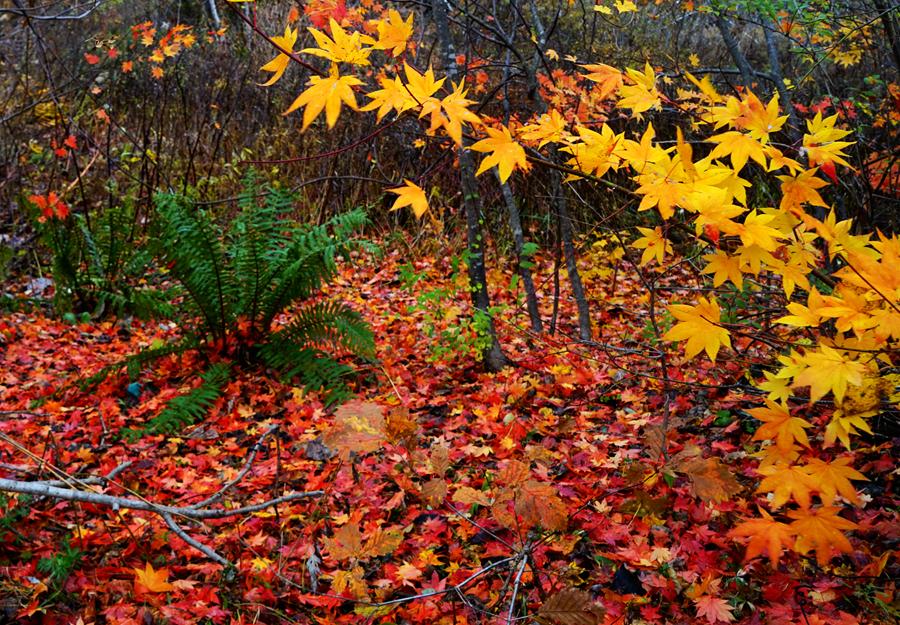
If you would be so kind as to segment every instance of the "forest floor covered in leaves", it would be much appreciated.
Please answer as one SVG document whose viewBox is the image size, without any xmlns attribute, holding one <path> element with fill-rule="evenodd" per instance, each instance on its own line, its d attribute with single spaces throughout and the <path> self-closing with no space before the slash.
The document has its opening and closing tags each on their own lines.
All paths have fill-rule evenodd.
<svg viewBox="0 0 900 625">
<path fill-rule="evenodd" d="M 513 365 L 497 374 L 483 373 L 461 328 L 469 310 L 465 276 L 447 261 L 424 258 L 408 264 L 397 252 L 347 263 L 328 293 L 361 311 L 376 333 L 377 361 L 357 365 L 356 399 L 336 408 L 258 369 L 236 374 L 206 418 L 177 435 L 123 439 L 122 429 L 139 427 L 185 389 L 186 356 L 165 358 L 147 366 L 134 380 L 118 374 L 86 394 L 71 386 L 77 379 L 177 333 L 176 325 L 115 321 L 69 324 L 36 312 L 6 313 L 0 321 L 0 478 L 59 481 L 59 485 L 179 507 L 194 505 L 241 477 L 214 505 L 231 509 L 306 490 L 324 493 L 231 518 L 179 522 L 185 533 L 234 565 L 228 570 L 184 541 L 157 513 L 7 493 L 0 500 L 0 623 L 359 623 L 513 623 L 530 614 L 543 623 L 560 623 L 547 605 L 564 606 L 572 623 L 765 623 L 842 624 L 887 622 L 898 533 L 891 438 L 876 435 L 859 443 L 856 467 L 874 479 L 858 485 L 865 505 L 854 511 L 853 550 L 819 567 L 814 558 L 785 555 L 774 569 L 766 557 L 744 562 L 745 542 L 728 534 L 741 520 L 756 514 L 758 475 L 753 432 L 759 424 L 745 410 L 764 404 L 744 375 L 770 355 L 766 346 L 735 339 L 732 357 L 686 362 L 677 346 L 660 341 L 647 310 L 667 303 L 653 300 L 629 264 L 610 254 L 585 254 L 584 272 L 594 311 L 595 342 L 579 344 L 564 275 L 556 335 L 531 333 L 515 290 L 494 289 L 498 332 Z M 671 268 L 654 291 L 663 295 L 694 287 L 691 277 Z M 549 313 L 553 294 L 552 263 L 540 264 L 542 307 Z M 107 482 L 85 483 L 125 464 L 131 463 Z M 496 271 L 488 281 L 509 286 L 511 272 Z"/>
</svg>

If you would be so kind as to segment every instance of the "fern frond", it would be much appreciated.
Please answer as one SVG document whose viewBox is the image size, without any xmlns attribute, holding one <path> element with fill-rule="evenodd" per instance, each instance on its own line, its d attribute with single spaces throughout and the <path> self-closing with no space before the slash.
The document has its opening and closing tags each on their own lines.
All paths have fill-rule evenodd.
<svg viewBox="0 0 900 625">
<path fill-rule="evenodd" d="M 211 366 L 201 377 L 201 384 L 185 394 L 173 398 L 162 412 L 148 422 L 143 431 L 150 434 L 161 433 L 172 433 L 177 432 L 203 418 L 210 408 L 221 395 L 222 389 L 230 376 L 230 365 L 226 363 L 218 363 Z"/>
<path fill-rule="evenodd" d="M 295 314 L 291 322 L 284 328 L 273 334 L 271 342 L 276 345 L 281 342 L 286 342 L 315 347 L 337 350 L 343 349 L 360 356 L 371 357 L 375 354 L 374 336 L 366 323 L 358 313 L 342 303 L 325 301 L 307 305 Z"/>
<path fill-rule="evenodd" d="M 203 318 L 209 333 L 216 338 L 223 338 L 228 327 L 234 318 L 232 308 L 236 287 L 233 277 L 225 263 L 224 248 L 216 227 L 205 213 L 193 206 L 186 199 L 170 194 L 157 194 L 155 201 L 159 217 L 157 243 L 158 251 L 164 260 L 172 264 L 172 272 L 188 293 L 190 301 Z"/>
<path fill-rule="evenodd" d="M 343 378 L 353 372 L 352 368 L 329 357 L 320 350 L 283 340 L 266 344 L 260 348 L 260 354 L 264 362 L 272 368 L 279 371 L 285 379 L 299 378 L 306 390 L 322 392 L 326 405 L 347 400 L 351 395 L 344 382 Z"/>
</svg>

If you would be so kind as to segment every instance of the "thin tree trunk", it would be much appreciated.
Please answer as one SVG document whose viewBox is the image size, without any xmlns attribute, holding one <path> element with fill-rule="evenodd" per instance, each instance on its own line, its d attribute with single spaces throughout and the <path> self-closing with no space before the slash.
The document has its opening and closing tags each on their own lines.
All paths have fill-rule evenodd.
<svg viewBox="0 0 900 625">
<path fill-rule="evenodd" d="M 501 191 L 508 210 L 510 227 L 512 231 L 517 261 L 517 268 L 521 278 L 526 297 L 526 303 L 532 331 L 539 333 L 544 332 L 534 284 L 530 268 L 525 264 L 528 259 L 523 255 L 524 243 L 524 235 L 518 206 L 514 196 L 508 184 L 501 182 Z"/>
<path fill-rule="evenodd" d="M 760 21 L 763 25 L 764 34 L 769 62 L 770 71 L 778 89 L 781 101 L 789 117 L 788 122 L 789 135 L 792 142 L 798 145 L 802 138 L 796 114 L 790 93 L 785 83 L 779 53 L 774 35 L 774 30 L 767 25 L 764 17 L 760 15 Z"/>
<path fill-rule="evenodd" d="M 557 175 L 554 180 L 554 195 L 556 199 L 557 215 L 560 225 L 559 231 L 561 236 L 562 248 L 566 263 L 567 272 L 578 312 L 579 332 L 579 338 L 583 341 L 587 342 L 592 340 L 592 332 L 590 318 L 590 307 L 583 286 L 577 266 L 577 256 L 574 244 L 574 230 L 572 222 L 567 210 L 567 202 Z"/>
<path fill-rule="evenodd" d="M 577 256 L 574 244 L 574 228 L 567 209 L 567 201 L 563 187 L 561 173 L 552 168 L 549 173 L 550 177 L 551 191 L 555 203 L 561 241 L 569 278 L 578 313 L 579 336 L 582 341 L 592 341 L 592 334 L 590 316 L 590 307 L 586 297 L 577 264 Z M 536 50 L 528 80 L 530 81 L 529 90 L 534 92 L 539 113 L 546 112 L 547 106 L 541 95 L 537 84 L 536 73 L 540 63 L 540 51 Z M 541 19 L 536 1 L 532 0 L 529 5 L 533 24 L 537 34 L 540 49 L 546 44 L 546 32 Z M 554 161 L 558 160 L 557 152 L 551 151 L 550 158 Z"/>
<path fill-rule="evenodd" d="M 753 82 L 754 72 L 747 59 L 740 48 L 738 41 L 731 32 L 731 24 L 724 16 L 717 14 L 715 16 L 716 24 L 728 51 L 738 68 L 741 74 L 742 82 L 745 87 L 750 88 Z"/>
<path fill-rule="evenodd" d="M 474 174 L 475 170 L 470 153 L 463 144 L 458 151 L 460 178 L 466 224 L 468 251 L 467 265 L 472 301 L 477 315 L 484 315 L 485 326 L 479 329 L 489 337 L 490 343 L 482 352 L 482 358 L 486 368 L 490 371 L 499 371 L 509 364 L 509 359 L 504 354 L 497 338 L 496 331 L 490 311 L 490 301 L 487 285 L 484 256 L 483 221 L 481 200 Z M 447 66 L 448 76 L 452 82 L 457 79 L 458 72 L 449 27 L 449 20 L 445 0 L 432 0 L 432 8 L 437 32 Z"/>
<path fill-rule="evenodd" d="M 893 55 L 893 60 L 898 71 L 900 71 L 900 36 L 894 17 L 899 8 L 895 5 L 890 10 L 883 0 L 874 0 L 873 3 L 880 14 L 880 18 Z"/>
<path fill-rule="evenodd" d="M 216 0 L 206 0 L 206 5 L 212 21 L 216 30 L 218 30 L 221 26 L 221 19 L 216 4 Z"/>
</svg>

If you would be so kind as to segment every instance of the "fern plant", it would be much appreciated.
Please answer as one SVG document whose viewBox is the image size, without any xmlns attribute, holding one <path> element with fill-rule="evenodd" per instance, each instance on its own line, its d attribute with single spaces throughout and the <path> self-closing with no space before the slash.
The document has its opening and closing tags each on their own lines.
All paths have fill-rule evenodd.
<svg viewBox="0 0 900 625">
<path fill-rule="evenodd" d="M 143 279 L 151 265 L 152 255 L 138 243 L 134 234 L 137 216 L 127 196 L 122 203 L 96 210 L 89 221 L 82 213 L 69 215 L 66 219 L 53 219 L 39 224 L 43 242 L 49 247 L 52 254 L 52 269 L 55 285 L 54 305 L 59 313 L 91 313 L 97 318 L 111 312 L 117 315 L 133 314 L 140 318 L 165 317 L 172 314 L 168 293 L 150 287 Z"/>
<path fill-rule="evenodd" d="M 344 304 L 321 298 L 321 288 L 337 275 L 337 259 L 355 249 L 375 249 L 357 236 L 367 220 L 362 209 L 348 212 L 320 225 L 297 224 L 287 217 L 294 199 L 290 193 L 270 187 L 262 188 L 249 176 L 239 202 L 240 212 L 227 228 L 219 225 L 208 212 L 184 196 L 168 193 L 155 196 L 156 223 L 150 248 L 184 292 L 183 307 L 189 319 L 180 348 L 156 348 L 162 354 L 201 348 L 213 364 L 202 376 L 202 383 L 189 393 L 173 400 L 159 416 L 148 424 L 144 431 L 171 432 L 199 419 L 219 395 L 228 378 L 230 365 L 271 367 L 287 377 L 297 379 L 309 390 L 321 391 L 329 404 L 350 397 L 343 378 L 353 369 L 335 358 L 335 354 L 350 354 L 366 358 L 374 356 L 374 336 L 359 314 Z M 148 352 L 134 356 L 135 363 L 143 363 L 154 355 Z"/>
</svg>

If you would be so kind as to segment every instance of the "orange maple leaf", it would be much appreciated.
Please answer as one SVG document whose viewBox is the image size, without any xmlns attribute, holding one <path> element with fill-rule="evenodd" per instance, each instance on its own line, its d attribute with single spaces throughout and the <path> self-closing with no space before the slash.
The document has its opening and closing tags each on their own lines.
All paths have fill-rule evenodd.
<svg viewBox="0 0 900 625">
<path fill-rule="evenodd" d="M 754 434 L 753 440 L 774 440 L 781 450 L 790 450 L 795 442 L 809 448 L 809 443 L 805 430 L 813 426 L 809 422 L 798 417 L 792 417 L 787 407 L 766 399 L 766 407 L 750 409 L 747 412 L 763 423 Z"/>
<path fill-rule="evenodd" d="M 850 530 L 858 528 L 856 524 L 837 515 L 841 508 L 834 506 L 827 506 L 810 510 L 799 510 L 788 512 L 788 516 L 795 520 L 790 526 L 796 536 L 795 549 L 798 553 L 805 554 L 815 548 L 817 561 L 821 565 L 827 564 L 831 556 L 832 549 L 845 553 L 849 553 L 853 550 L 848 538 L 839 530 Z"/>
<path fill-rule="evenodd" d="M 816 486 L 802 466 L 794 466 L 776 465 L 757 469 L 760 474 L 767 476 L 759 485 L 756 492 L 773 492 L 774 494 L 771 504 L 772 508 L 778 508 L 785 504 L 792 497 L 804 510 L 810 506 L 810 492 L 816 489 Z"/>
<path fill-rule="evenodd" d="M 776 568 L 783 549 L 793 547 L 794 542 L 792 529 L 789 525 L 776 521 L 764 510 L 760 508 L 759 511 L 763 518 L 748 520 L 731 530 L 730 537 L 739 537 L 750 538 L 746 548 L 745 561 L 763 554 L 767 554 L 773 567 Z"/>
<path fill-rule="evenodd" d="M 802 467 L 814 482 L 823 504 L 829 505 L 834 502 L 838 494 L 856 505 L 860 503 L 857 493 L 850 480 L 868 480 L 863 474 L 849 466 L 852 458 L 842 457 L 830 462 L 825 462 L 816 458 L 809 458 L 809 464 Z"/>
<path fill-rule="evenodd" d="M 149 562 L 147 562 L 144 570 L 138 569 L 132 569 L 135 575 L 135 579 L 134 583 L 136 591 L 140 591 L 154 593 L 159 593 L 171 591 L 177 588 L 168 582 L 169 571 L 166 568 L 155 570 Z"/>
</svg>

